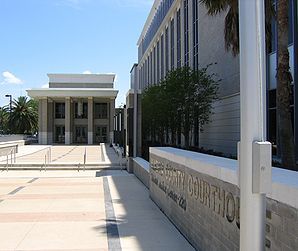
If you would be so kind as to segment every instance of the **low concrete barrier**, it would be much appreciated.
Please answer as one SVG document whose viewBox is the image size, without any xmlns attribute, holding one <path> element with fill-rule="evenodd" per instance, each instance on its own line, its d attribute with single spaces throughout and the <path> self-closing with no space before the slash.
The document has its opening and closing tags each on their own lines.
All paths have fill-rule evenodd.
<svg viewBox="0 0 298 251">
<path fill-rule="evenodd" d="M 240 214 L 240 202 L 237 169 L 237 161 L 229 159 L 171 148 L 150 148 L 150 195 L 152 199 L 192 244 L 198 250 L 204 251 L 213 250 L 239 250 L 240 228 L 241 223 Z M 273 180 L 272 193 L 267 196 L 266 227 L 266 248 L 270 250 L 298 250 L 298 172 L 296 172 L 273 168 Z"/>
<path fill-rule="evenodd" d="M 0 142 L 16 141 L 23 140 L 24 140 L 24 135 L 20 134 L 14 134 L 10 135 L 0 135 Z"/>
<path fill-rule="evenodd" d="M 149 174 L 150 167 L 150 163 L 145 160 L 141 158 L 137 157 L 132 159 L 133 163 L 133 172 L 138 179 L 149 189 L 149 185 L 150 173 Z"/>
</svg>

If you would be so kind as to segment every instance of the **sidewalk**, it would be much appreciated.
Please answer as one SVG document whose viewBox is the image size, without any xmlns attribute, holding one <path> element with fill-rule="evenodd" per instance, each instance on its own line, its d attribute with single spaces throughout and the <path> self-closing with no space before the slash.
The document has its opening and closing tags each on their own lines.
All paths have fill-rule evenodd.
<svg viewBox="0 0 298 251">
<path fill-rule="evenodd" d="M 1 235 L 0 250 L 34 251 L 57 251 L 134 250 L 170 250 L 194 250 L 191 246 L 149 198 L 148 191 L 136 177 L 124 171 L 112 171 L 102 170 L 96 172 L 92 171 L 80 172 L 68 171 L 50 172 L 22 171 L 0 172 L 0 231 Z"/>
</svg>

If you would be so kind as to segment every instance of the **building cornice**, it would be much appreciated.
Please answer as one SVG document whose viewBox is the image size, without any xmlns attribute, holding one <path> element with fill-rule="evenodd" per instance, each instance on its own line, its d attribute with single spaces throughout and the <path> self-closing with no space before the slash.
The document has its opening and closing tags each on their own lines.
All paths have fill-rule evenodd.
<svg viewBox="0 0 298 251">
<path fill-rule="evenodd" d="M 81 98 L 88 97 L 112 98 L 116 98 L 118 93 L 118 90 L 111 89 L 107 88 L 41 88 L 39 89 L 35 89 L 27 90 L 28 95 L 32 98 L 40 98 L 49 97 L 53 98 L 58 97 L 83 97 Z"/>
</svg>

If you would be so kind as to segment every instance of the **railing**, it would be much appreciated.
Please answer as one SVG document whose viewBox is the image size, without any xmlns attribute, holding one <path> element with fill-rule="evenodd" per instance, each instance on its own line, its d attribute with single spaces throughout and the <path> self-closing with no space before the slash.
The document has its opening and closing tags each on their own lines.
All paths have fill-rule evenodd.
<svg viewBox="0 0 298 251">
<path fill-rule="evenodd" d="M 6 171 L 8 171 L 9 161 L 9 155 L 11 156 L 10 160 L 11 168 L 14 161 L 15 164 L 16 160 L 16 148 L 12 148 L 8 154 L 6 156 Z M 13 156 L 14 154 L 14 158 Z"/>
<path fill-rule="evenodd" d="M 83 171 L 87 170 L 86 169 L 86 165 L 87 153 L 87 149 L 85 146 L 85 150 L 83 156 Z M 78 172 L 79 172 L 81 167 L 81 163 L 79 163 L 78 166 Z"/>
</svg>

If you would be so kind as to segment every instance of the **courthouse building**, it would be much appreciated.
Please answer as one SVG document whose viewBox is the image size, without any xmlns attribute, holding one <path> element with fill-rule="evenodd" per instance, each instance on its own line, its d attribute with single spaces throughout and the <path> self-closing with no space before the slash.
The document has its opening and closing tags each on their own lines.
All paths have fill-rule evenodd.
<svg viewBox="0 0 298 251">
<path fill-rule="evenodd" d="M 49 88 L 44 88 L 27 90 L 29 97 L 39 100 L 39 144 L 90 144 L 109 143 L 113 141 L 113 121 L 115 110 L 115 101 L 118 91 L 114 89 L 115 74 L 48 74 L 49 80 Z"/>
<path fill-rule="evenodd" d="M 213 104 L 214 109 L 211 118 L 211 123 L 205 126 L 203 132 L 193 131 L 192 145 L 214 150 L 230 155 L 236 156 L 237 150 L 237 143 L 240 139 L 240 79 L 239 56 L 234 57 L 231 52 L 225 50 L 224 33 L 225 17 L 228 11 L 223 11 L 215 16 L 208 15 L 205 5 L 198 0 L 155 0 L 138 41 L 138 59 L 137 70 L 138 76 L 137 89 L 143 90 L 147 87 L 159 83 L 169 70 L 186 65 L 193 68 L 204 67 L 209 64 L 213 64 L 209 69 L 211 73 L 216 73 L 221 80 L 219 87 L 219 100 Z M 267 56 L 268 115 L 268 137 L 275 146 L 278 140 L 276 124 L 276 90 L 277 42 L 277 28 L 274 20 L 272 26 L 272 44 Z M 296 146 L 298 141 L 298 93 L 297 76 L 298 54 L 297 1 L 289 0 L 290 5 L 289 18 L 289 41 L 290 63 L 292 73 L 294 80 L 292 85 L 294 93 L 292 107 Z M 273 1 L 275 7 L 277 0 Z"/>
</svg>

